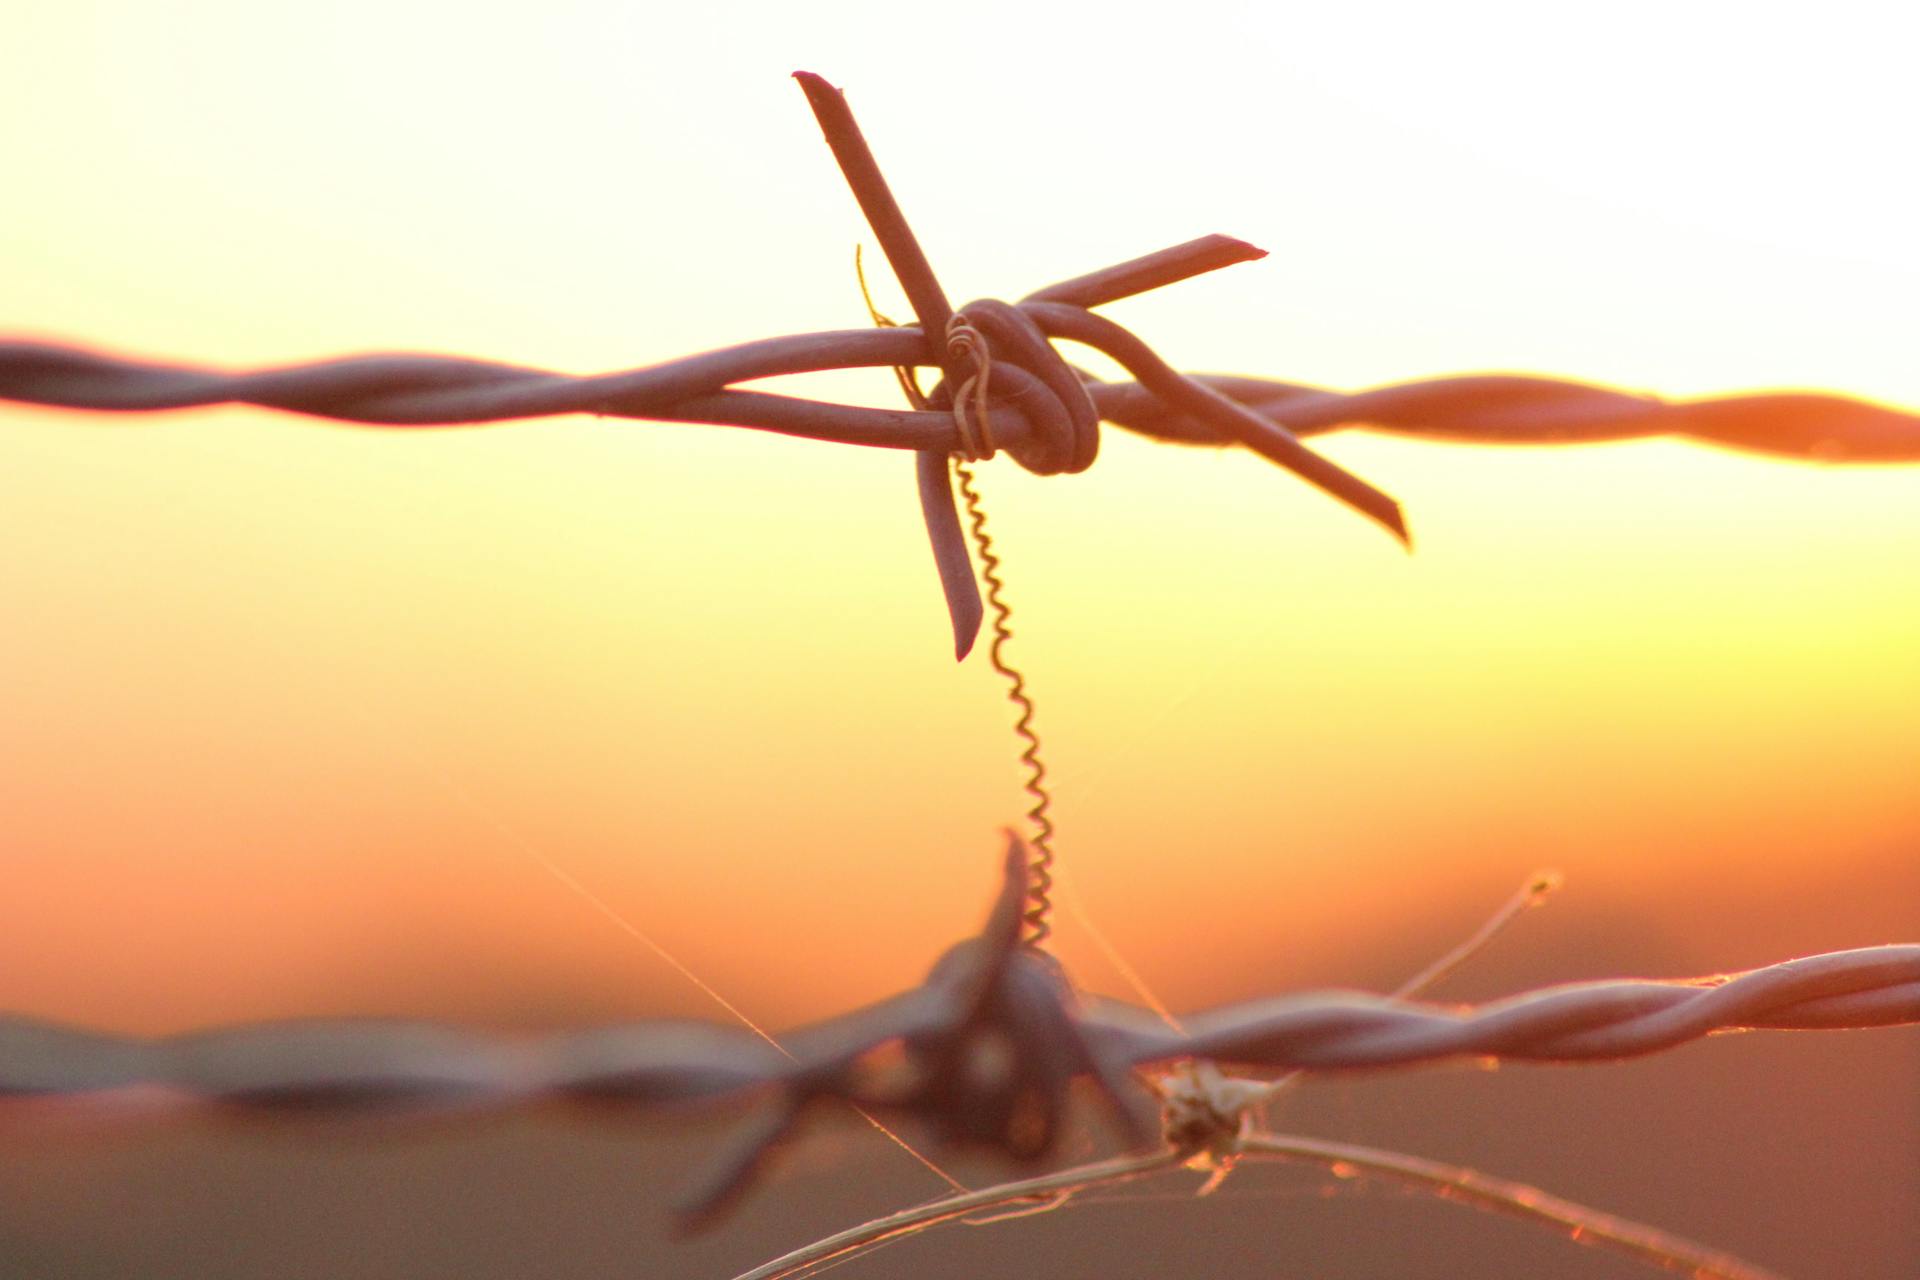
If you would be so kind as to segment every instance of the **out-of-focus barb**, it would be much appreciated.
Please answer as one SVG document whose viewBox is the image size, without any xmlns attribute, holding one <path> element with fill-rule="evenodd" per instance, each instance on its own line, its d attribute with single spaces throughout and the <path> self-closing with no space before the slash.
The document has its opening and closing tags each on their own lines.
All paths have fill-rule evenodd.
<svg viewBox="0 0 1920 1280">
<path fill-rule="evenodd" d="M 1086 1041 L 1076 1021 L 1078 998 L 1053 957 L 1023 944 L 1022 926 L 1030 889 L 1030 851 L 1009 831 L 999 894 L 980 933 L 943 953 L 920 988 L 785 1039 L 795 1063 L 779 1082 L 784 1097 L 736 1141 L 681 1211 L 688 1222 L 705 1223 L 734 1198 L 815 1098 L 840 1097 L 871 1113 L 917 1117 L 932 1122 L 947 1143 L 993 1148 L 1014 1159 L 1033 1160 L 1056 1148 L 1074 1079 L 1090 1075 L 1109 1103 L 1126 1137 L 1136 1145 L 1151 1131 L 1126 1062 Z M 876 1050 L 898 1049 L 897 1062 L 875 1064 Z"/>
<path fill-rule="evenodd" d="M 948 950 L 922 984 L 870 1007 L 801 1030 L 783 1040 L 791 1059 L 743 1029 L 686 1021 L 650 1022 L 531 1038 L 502 1037 L 421 1022 L 330 1020 L 252 1024 L 151 1040 L 83 1030 L 18 1015 L 0 1016 L 0 1097 L 70 1096 L 141 1087 L 255 1112 L 513 1106 L 547 1096 L 604 1106 L 658 1109 L 771 1090 L 779 1099 L 693 1207 L 710 1208 L 734 1195 L 812 1100 L 836 1096 L 872 1112 L 927 1119 L 949 1140 L 988 1146 L 1023 1160 L 1047 1153 L 1059 1135 L 1071 1080 L 1089 1076 L 1108 1097 L 1130 1140 L 1147 1133 L 1130 1068 L 1193 1059 L 1262 1069 L 1332 1071 L 1412 1065 L 1465 1057 L 1519 1061 L 1592 1062 L 1654 1053 L 1715 1033 L 1740 1030 L 1823 1030 L 1920 1024 L 1920 945 L 1890 945 L 1811 956 L 1739 974 L 1678 981 L 1627 980 L 1571 984 L 1476 1006 L 1441 1005 L 1347 991 L 1298 993 L 1187 1015 L 1179 1033 L 1143 1007 L 1078 998 L 1051 956 L 1020 944 L 1020 914 L 1027 895 L 1027 850 L 1010 838 L 1001 891 L 983 933 Z"/>
</svg>

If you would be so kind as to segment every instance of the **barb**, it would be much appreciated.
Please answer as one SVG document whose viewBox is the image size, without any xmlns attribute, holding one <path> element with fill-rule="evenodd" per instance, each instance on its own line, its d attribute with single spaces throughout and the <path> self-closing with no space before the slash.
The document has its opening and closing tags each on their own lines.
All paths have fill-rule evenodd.
<svg viewBox="0 0 1920 1280">
<path fill-rule="evenodd" d="M 801 71 L 794 74 L 847 183 L 905 293 L 929 347 L 947 331 L 953 314 L 945 293 L 885 179 L 841 91 L 816 74 Z M 964 659 L 976 640 L 982 614 L 978 586 L 973 578 L 949 482 L 946 451 L 922 449 L 915 459 L 917 496 L 952 625 L 956 660 Z M 933 360 L 943 369 L 949 384 L 957 385 L 966 377 L 960 355 L 950 342 L 932 350 Z M 969 448 L 969 439 L 959 410 L 954 414 L 963 452 Z M 924 408 L 915 390 L 907 396 L 916 409 Z M 910 375 L 901 375 L 903 389 L 911 380 Z M 978 429 L 988 431 L 983 419 Z"/>
<path fill-rule="evenodd" d="M 1008 682 L 1008 698 L 1019 711 L 1013 731 L 1026 745 L 1018 757 L 1028 772 L 1022 788 L 1034 801 L 1025 815 L 1034 829 L 1027 898 L 1025 946 L 1040 949 L 1051 935 L 1051 922 L 1055 827 L 1049 815 L 1052 799 L 1047 784 L 1047 770 L 1040 756 L 1042 743 L 1033 725 L 1036 707 L 1027 691 L 1024 674 L 1007 659 L 1005 649 L 1012 638 L 1010 605 L 1005 600 L 1000 560 L 987 529 L 987 519 L 971 468 L 957 459 L 953 467 L 980 562 L 980 576 L 986 585 L 986 600 L 993 614 L 993 637 L 987 654 L 991 667 Z"/>
</svg>

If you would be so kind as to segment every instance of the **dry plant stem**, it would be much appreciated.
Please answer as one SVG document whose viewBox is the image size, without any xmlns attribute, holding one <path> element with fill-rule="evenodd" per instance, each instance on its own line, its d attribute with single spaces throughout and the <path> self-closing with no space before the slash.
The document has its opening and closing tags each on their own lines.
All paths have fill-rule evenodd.
<svg viewBox="0 0 1920 1280">
<path fill-rule="evenodd" d="M 815 73 L 795 72 L 798 80 L 845 178 L 900 283 L 919 323 L 926 362 L 940 364 L 950 386 L 959 386 L 967 374 L 943 342 L 952 308 L 926 257 L 889 188 L 840 90 Z M 953 630 L 956 659 L 964 659 L 976 640 L 985 613 L 952 494 L 946 452 L 922 451 L 916 455 L 916 489 Z"/>
<path fill-rule="evenodd" d="M 1558 1198 L 1531 1186 L 1431 1160 L 1375 1148 L 1288 1135 L 1248 1135 L 1241 1140 L 1242 1151 L 1251 1156 L 1315 1163 L 1343 1174 L 1358 1171 L 1398 1181 L 1450 1201 L 1534 1221 L 1565 1232 L 1574 1241 L 1612 1250 L 1664 1269 L 1684 1271 L 1701 1280 L 1784 1280 L 1773 1272 L 1666 1232 Z"/>
<path fill-rule="evenodd" d="M 1425 993 L 1483 951 L 1504 932 L 1522 914 L 1538 905 L 1562 884 L 1559 872 L 1541 871 L 1534 874 L 1471 935 L 1396 988 L 1391 994 L 1395 999 L 1409 999 Z"/>
<path fill-rule="evenodd" d="M 1024 673 L 1006 657 L 1006 648 L 1012 639 L 1011 606 L 1005 599 L 1000 559 L 987 526 L 987 519 L 971 468 L 957 459 L 953 467 L 980 562 L 980 576 L 986 585 L 986 598 L 993 611 L 992 636 L 987 657 L 994 671 L 1008 682 L 1008 698 L 1018 712 L 1013 731 L 1024 745 L 1018 758 L 1027 771 L 1021 788 L 1033 801 L 1025 815 L 1035 831 L 1030 845 L 1035 853 L 1028 865 L 1029 880 L 1024 945 L 1036 949 L 1043 948 L 1051 933 L 1054 850 L 1051 843 L 1056 830 L 1049 814 L 1052 802 L 1045 765 L 1041 758 L 1042 743 L 1033 724 L 1037 708 L 1027 690 Z"/>
<path fill-rule="evenodd" d="M 1605 1248 L 1659 1268 L 1686 1271 L 1700 1280 L 1784 1280 L 1777 1274 L 1670 1233 L 1556 1197 L 1528 1185 L 1431 1160 L 1376 1148 L 1290 1135 L 1247 1135 L 1237 1140 L 1240 1154 L 1257 1158 L 1315 1164 L 1345 1178 L 1359 1172 L 1397 1181 L 1445 1200 L 1538 1223 L 1560 1231 L 1576 1242 Z M 841 1261 L 898 1238 L 1000 1206 L 1062 1204 L 1079 1192 L 1172 1170 L 1188 1158 L 1171 1147 L 1156 1152 L 1093 1163 L 941 1199 L 883 1216 L 812 1243 L 739 1275 L 734 1280 L 783 1280 L 825 1262 Z"/>
<path fill-rule="evenodd" d="M 887 1215 L 822 1239 L 739 1275 L 734 1280 L 782 1280 L 820 1263 L 847 1258 L 891 1240 L 985 1210 L 1028 1202 L 1042 1202 L 1095 1187 L 1114 1184 L 1176 1168 L 1183 1158 L 1170 1148 L 1151 1153 L 1112 1159 L 940 1199 Z"/>
</svg>

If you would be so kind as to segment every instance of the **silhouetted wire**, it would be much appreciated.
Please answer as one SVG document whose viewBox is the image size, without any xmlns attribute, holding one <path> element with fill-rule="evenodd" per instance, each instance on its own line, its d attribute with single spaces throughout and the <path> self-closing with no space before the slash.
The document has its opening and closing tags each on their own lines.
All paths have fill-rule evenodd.
<svg viewBox="0 0 1920 1280">
<path fill-rule="evenodd" d="M 745 1029 L 692 1020 L 642 1022 L 532 1037 L 492 1035 L 447 1025 L 404 1020 L 328 1019 L 261 1022 L 152 1038 L 86 1030 L 23 1015 L 0 1015 L 0 1095 L 72 1095 L 153 1085 L 203 1100 L 246 1107 L 346 1110 L 424 1105 L 512 1106 L 548 1097 L 647 1107 L 707 1101 L 777 1085 L 809 1062 L 809 1044 L 861 1047 L 870 1028 L 877 1048 L 903 1033 L 864 1010 L 781 1037 L 800 1067 Z M 1187 1036 L 1176 1034 L 1147 1009 L 1108 1000 L 1089 1001 L 1077 1016 L 1082 1032 L 1135 1066 L 1192 1057 L 1252 1067 L 1344 1070 L 1472 1057 L 1533 1062 L 1601 1061 L 1648 1054 L 1725 1031 L 1885 1027 L 1920 1022 L 1920 944 L 1873 947 L 1806 957 L 1735 975 L 1679 981 L 1623 980 L 1557 986 L 1477 1006 L 1446 1006 L 1346 991 L 1311 992 L 1251 1001 L 1186 1016 Z M 860 1101 L 857 1080 L 842 1091 Z"/>
<path fill-rule="evenodd" d="M 1265 255 L 1230 236 L 1207 236 L 1040 289 L 1016 306 L 984 299 L 963 310 L 985 332 L 977 352 L 951 339 L 952 307 L 839 89 L 811 72 L 796 77 L 847 183 L 912 305 L 918 328 L 809 334 L 763 340 L 633 371 L 584 377 L 460 357 L 397 354 L 362 356 L 239 374 L 127 359 L 31 341 L 0 342 L 0 399 L 93 410 L 147 411 L 240 402 L 364 424 L 421 427 L 511 420 L 574 413 L 745 426 L 818 439 L 915 450 L 917 491 L 953 629 L 956 656 L 972 648 L 983 614 L 949 480 L 947 456 L 973 452 L 967 424 L 1039 475 L 1084 470 L 1095 458 L 1101 419 L 1188 444 L 1244 444 L 1412 544 L 1397 501 L 1301 443 L 1300 435 L 1352 424 L 1458 440 L 1554 443 L 1671 434 L 1802 458 L 1905 462 L 1920 458 L 1920 416 L 1838 397 L 1793 393 L 1671 404 L 1646 396 L 1546 379 L 1493 376 L 1440 379 L 1348 395 L 1260 379 L 1187 376 L 1173 370 L 1136 336 L 1091 308 Z M 733 384 L 776 375 L 845 368 L 929 366 L 946 375 L 929 406 L 890 411 L 739 390 Z M 936 413 L 966 381 L 970 353 L 1000 363 L 999 396 L 971 419 Z M 1050 343 L 1060 338 L 1086 343 L 1120 362 L 1139 382 L 1104 385 L 1067 366 Z"/>
</svg>

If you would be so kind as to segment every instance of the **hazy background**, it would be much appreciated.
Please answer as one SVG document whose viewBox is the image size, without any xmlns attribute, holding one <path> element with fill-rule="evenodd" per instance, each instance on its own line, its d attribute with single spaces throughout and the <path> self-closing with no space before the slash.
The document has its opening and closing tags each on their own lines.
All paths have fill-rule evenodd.
<svg viewBox="0 0 1920 1280">
<path fill-rule="evenodd" d="M 1353 387 L 1459 371 L 1542 371 L 1679 395 L 1808 386 L 1920 406 L 1911 127 L 1920 110 L 1902 32 L 1842 10 L 1784 23 L 1742 6 L 1339 8 L 1187 4 L 1137 15 L 979 3 L 925 20 L 895 5 L 770 7 L 154 4 L 12 5 L 0 54 L 0 332 L 237 367 L 391 348 L 456 352 L 586 372 L 628 367 L 761 336 L 863 324 L 851 253 L 868 235 L 788 72 L 804 66 L 842 84 L 952 296 L 1005 296 L 1214 230 L 1253 240 L 1272 257 L 1111 308 L 1178 365 Z M 1024 808 L 1001 686 L 979 658 L 955 668 L 904 456 L 722 429 L 574 419 L 448 432 L 373 432 L 241 409 L 124 419 L 0 407 L 0 1008 L 144 1033 L 270 1016 L 389 1012 L 527 1029 L 717 1009 L 541 864 L 550 860 L 759 1020 L 786 1027 L 898 989 L 985 909 L 1002 825 Z M 1570 978 L 1734 970 L 1812 951 L 1920 938 L 1919 471 L 1798 467 L 1667 443 L 1493 452 L 1348 435 L 1325 450 L 1406 503 L 1417 556 L 1257 458 L 1159 447 L 1110 430 L 1092 472 L 1040 480 L 998 462 L 982 476 L 1041 713 L 1069 882 L 1138 969 L 1180 1009 L 1310 984 L 1389 986 L 1461 935 L 1536 865 L 1566 870 L 1569 889 L 1448 992 L 1473 999 Z M 939 1187 L 866 1131 L 828 1123 L 717 1238 L 674 1242 L 662 1204 L 727 1117 L 608 1127 L 544 1112 L 461 1126 L 227 1126 L 194 1113 L 0 1106 L 0 1271 L 25 1276 L 716 1276 Z M 1617 1068 L 1424 1072 L 1315 1086 L 1285 1123 L 1485 1167 L 1809 1276 L 1910 1277 L 1920 1265 L 1920 1040 L 1898 1032 L 1725 1039 Z M 844 1274 L 1623 1275 L 1634 1268 L 1521 1226 L 1367 1186 L 1263 1170 L 1196 1204 L 1173 1178 L 1131 1201 L 903 1243 Z M 892 377 L 877 371 L 794 380 L 801 393 L 894 404 Z M 1059 952 L 1088 987 L 1119 989 L 1082 931 L 1062 918 Z"/>
</svg>

